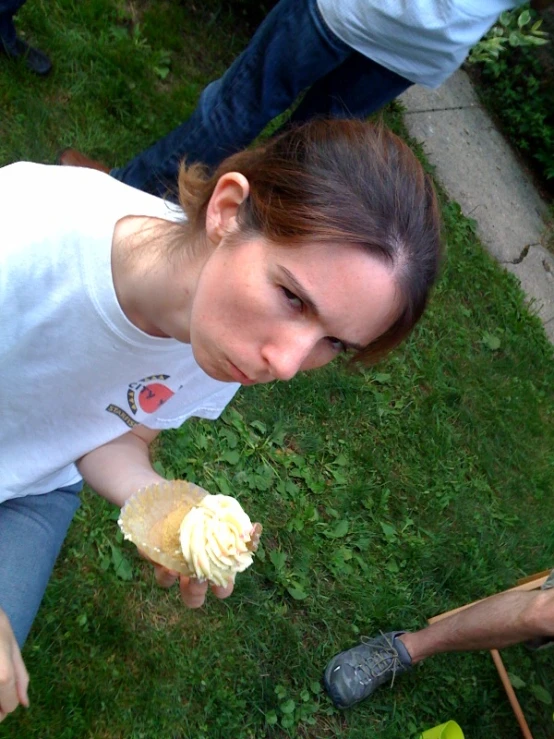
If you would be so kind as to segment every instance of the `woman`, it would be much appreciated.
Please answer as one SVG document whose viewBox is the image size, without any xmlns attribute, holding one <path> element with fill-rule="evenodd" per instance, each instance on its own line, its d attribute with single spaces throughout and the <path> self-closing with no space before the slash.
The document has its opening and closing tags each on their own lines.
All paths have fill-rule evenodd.
<svg viewBox="0 0 554 739">
<path fill-rule="evenodd" d="M 29 631 L 78 500 L 83 479 L 101 495 L 120 507 L 136 489 L 162 480 L 150 464 L 148 445 L 162 429 L 181 426 L 191 415 L 216 419 L 241 385 L 292 379 L 296 373 L 324 366 L 344 351 L 368 363 L 388 352 L 408 334 L 422 314 L 437 272 L 440 254 L 439 216 L 432 184 L 407 146 L 391 133 L 359 121 L 314 121 L 224 161 L 211 178 L 199 166 L 181 170 L 179 186 L 182 210 L 95 171 L 21 163 L 0 169 L 0 190 L 5 238 L 1 252 L 0 401 L 3 422 L 0 431 L 0 664 L 0 720 L 20 703 L 27 706 L 27 675 L 19 651 Z M 180 591 L 186 604 L 195 608 L 204 602 L 206 585 L 183 578 Z M 36 188 L 32 206 L 18 195 L 31 180 Z M 158 580 L 166 586 L 177 578 L 157 567 Z M 225 598 L 233 589 L 231 584 L 214 592 Z"/>
</svg>

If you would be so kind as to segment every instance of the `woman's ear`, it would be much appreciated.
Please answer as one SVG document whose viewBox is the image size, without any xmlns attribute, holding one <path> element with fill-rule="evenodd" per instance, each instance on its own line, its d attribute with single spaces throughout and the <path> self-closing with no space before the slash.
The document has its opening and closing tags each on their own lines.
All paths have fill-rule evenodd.
<svg viewBox="0 0 554 739">
<path fill-rule="evenodd" d="M 249 183 L 245 176 L 237 172 L 229 172 L 219 178 L 208 204 L 206 215 L 206 233 L 209 240 L 217 245 L 225 235 L 235 229 L 237 224 L 237 212 L 242 202 L 249 196 Z"/>
</svg>

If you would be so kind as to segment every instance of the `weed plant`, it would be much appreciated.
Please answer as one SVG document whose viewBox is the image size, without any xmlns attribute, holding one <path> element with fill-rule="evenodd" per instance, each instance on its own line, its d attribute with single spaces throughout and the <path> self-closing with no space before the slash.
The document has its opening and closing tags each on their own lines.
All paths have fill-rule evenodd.
<svg viewBox="0 0 554 739">
<path fill-rule="evenodd" d="M 477 83 L 477 89 L 483 102 L 493 113 L 510 141 L 526 159 L 550 192 L 554 194 L 554 53 L 552 49 L 552 37 L 547 41 L 548 37 L 536 15 L 532 17 L 530 11 L 518 9 L 501 15 L 501 21 L 473 51 L 470 60 L 476 62 L 477 75 L 472 68 L 468 68 Z M 494 42 L 511 44 L 514 48 L 507 48 L 486 53 Z M 538 27 L 542 29 L 535 31 L 540 36 L 534 36 L 532 31 Z M 552 16 L 545 28 L 552 26 Z"/>
<path fill-rule="evenodd" d="M 234 595 L 227 601 L 210 600 L 199 612 L 184 609 L 176 592 L 157 589 L 150 568 L 117 532 L 117 510 L 87 490 L 23 654 L 31 675 L 31 709 L 19 711 L 0 725 L 1 739 L 257 739 L 263 737 L 334 737 L 399 739 L 454 717 L 472 739 L 518 736 L 517 724 L 487 653 L 449 654 L 431 659 L 352 711 L 338 712 L 323 694 L 319 678 L 332 654 L 379 630 L 422 628 L 427 617 L 511 586 L 517 578 L 554 565 L 554 368 L 551 349 L 537 318 L 529 313 L 515 279 L 492 262 L 476 239 L 473 222 L 463 217 L 457 204 L 443 201 L 448 259 L 429 311 L 411 340 L 387 361 L 373 369 L 355 370 L 343 362 L 284 384 L 245 388 L 218 423 L 194 421 L 161 437 L 156 464 L 167 477 L 184 477 L 215 492 L 235 494 L 265 530 L 255 565 L 239 577 Z M 112 164 L 119 164 L 185 119 L 204 84 L 222 72 L 246 41 L 242 11 L 234 15 L 227 5 L 111 0 L 29 0 L 18 21 L 27 38 L 51 53 L 56 69 L 49 80 L 34 79 L 19 65 L 0 61 L 0 164 L 22 159 L 51 162 L 62 145 L 73 145 Z M 520 647 L 502 651 L 536 738 L 552 737 L 552 653 L 530 654 Z M 31 182 L 27 193 L 30 215 L 36 193 Z"/>
<path fill-rule="evenodd" d="M 535 169 L 552 185 L 554 179 L 554 71 L 545 69 L 538 57 L 536 49 L 516 49 L 490 65 L 483 67 L 480 88 L 483 100 L 491 107 L 502 123 L 503 128 L 513 144 L 531 160 L 535 162 Z"/>
</svg>

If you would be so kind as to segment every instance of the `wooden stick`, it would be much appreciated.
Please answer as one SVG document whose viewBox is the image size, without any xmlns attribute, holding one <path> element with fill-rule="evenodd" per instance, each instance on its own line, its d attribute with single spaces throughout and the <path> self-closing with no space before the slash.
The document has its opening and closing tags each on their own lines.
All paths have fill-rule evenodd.
<svg viewBox="0 0 554 739">
<path fill-rule="evenodd" d="M 522 578 L 516 581 L 516 585 L 520 586 L 519 585 L 534 581 L 534 580 L 538 579 L 543 576 L 548 576 L 552 572 L 552 568 L 549 569 L 538 573 L 536 573 L 533 575 Z"/>
<path fill-rule="evenodd" d="M 492 649 L 490 652 L 505 690 L 523 735 L 525 739 L 533 739 L 532 735 L 520 705 L 510 681 L 501 657 L 497 649 Z"/>
<path fill-rule="evenodd" d="M 533 590 L 540 587 L 545 582 L 550 571 L 549 570 L 547 575 L 540 575 L 534 579 L 511 588 L 502 592 L 525 591 Z M 453 615 L 481 602 L 495 596 L 488 596 L 487 598 L 483 598 L 473 602 L 449 611 L 435 616 L 428 619 L 428 623 L 431 624 Z"/>
</svg>

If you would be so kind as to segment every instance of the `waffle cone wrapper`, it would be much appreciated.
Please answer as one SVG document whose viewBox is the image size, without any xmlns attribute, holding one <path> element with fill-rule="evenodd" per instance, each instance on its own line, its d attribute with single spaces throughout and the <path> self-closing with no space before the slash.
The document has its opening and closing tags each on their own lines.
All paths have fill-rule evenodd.
<svg viewBox="0 0 554 739">
<path fill-rule="evenodd" d="M 187 576 L 195 576 L 194 570 L 185 562 L 180 544 L 180 527 L 183 519 L 208 493 L 197 485 L 181 480 L 176 480 L 148 486 L 137 491 L 123 506 L 118 523 L 126 539 L 130 540 L 145 554 L 156 563 Z"/>
</svg>

